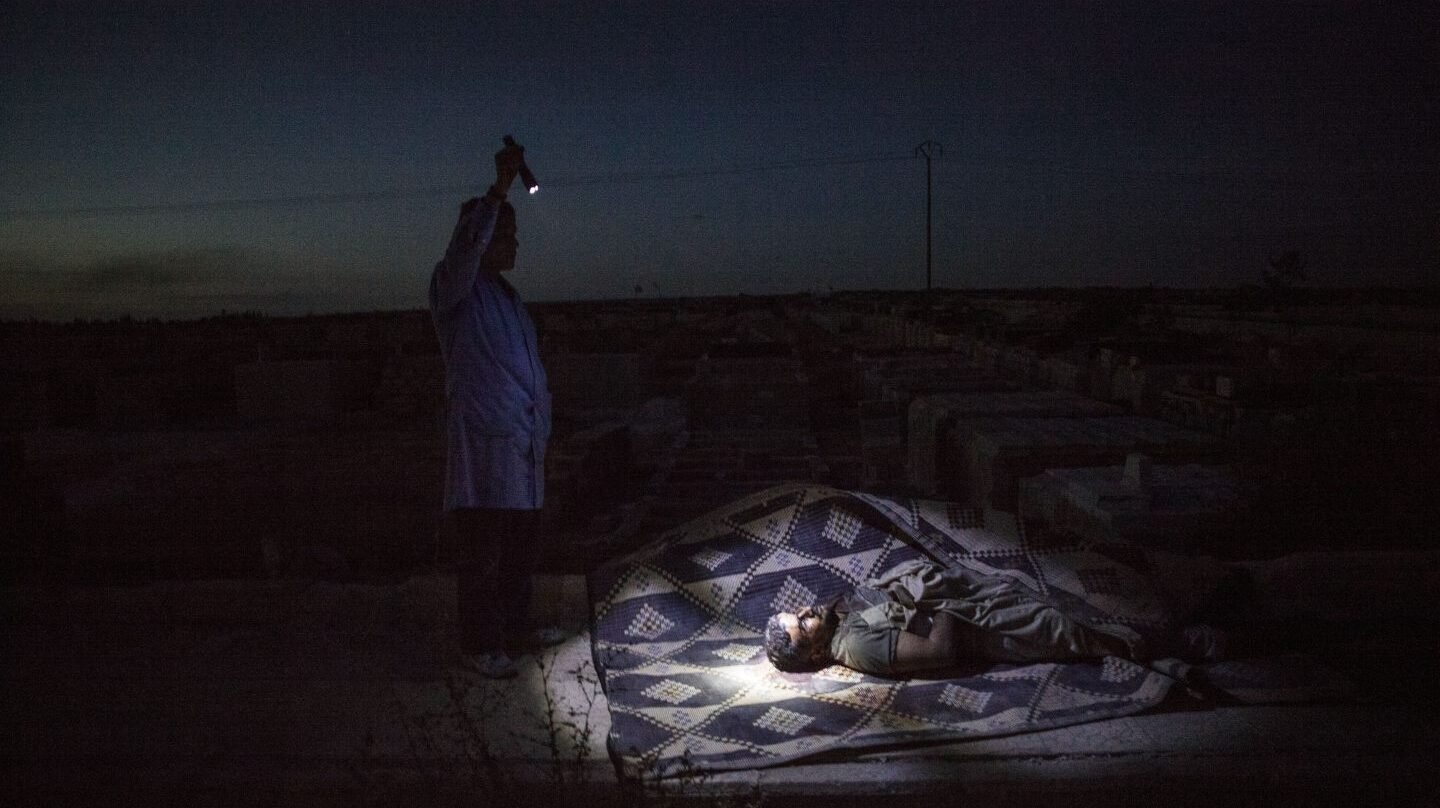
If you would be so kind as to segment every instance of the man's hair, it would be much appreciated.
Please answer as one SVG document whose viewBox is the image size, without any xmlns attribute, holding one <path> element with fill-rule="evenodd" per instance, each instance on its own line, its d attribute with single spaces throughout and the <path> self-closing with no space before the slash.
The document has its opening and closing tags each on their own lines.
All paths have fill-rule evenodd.
<svg viewBox="0 0 1440 808">
<path fill-rule="evenodd" d="M 809 646 L 792 642 L 789 634 L 782 624 L 777 613 L 768 619 L 765 629 L 765 649 L 768 659 L 776 669 L 786 672 L 802 672 L 818 669 L 811 656 L 812 650 Z"/>
</svg>

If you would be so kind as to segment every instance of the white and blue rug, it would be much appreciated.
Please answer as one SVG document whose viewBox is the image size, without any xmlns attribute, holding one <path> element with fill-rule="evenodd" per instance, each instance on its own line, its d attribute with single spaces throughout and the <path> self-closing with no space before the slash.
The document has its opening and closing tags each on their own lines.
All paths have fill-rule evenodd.
<svg viewBox="0 0 1440 808">
<path fill-rule="evenodd" d="M 1165 636 L 1176 619 L 1213 590 L 1222 567 L 1121 547 L 1067 544 L 1031 545 L 1022 531 L 1009 535 L 985 529 L 981 513 L 941 502 L 884 499 L 810 484 L 794 484 L 760 492 L 672 530 L 644 549 L 607 564 L 590 575 L 593 657 L 611 709 L 610 753 L 622 778 L 654 777 L 775 765 L 838 750 L 1006 735 L 1131 714 L 1158 704 L 1188 668 L 1176 660 L 1149 666 L 1114 657 L 1091 663 L 986 665 L 950 672 L 942 679 L 882 679 L 835 666 L 814 673 L 788 674 L 774 670 L 763 652 L 763 628 L 770 615 L 828 599 L 895 565 L 919 557 L 1008 576 L 1081 619 L 1121 623 L 1146 638 Z M 1334 680 L 1319 681 L 1303 661 L 1247 661 L 1206 666 L 1205 680 L 1244 701 L 1293 700 L 1333 691 Z"/>
</svg>

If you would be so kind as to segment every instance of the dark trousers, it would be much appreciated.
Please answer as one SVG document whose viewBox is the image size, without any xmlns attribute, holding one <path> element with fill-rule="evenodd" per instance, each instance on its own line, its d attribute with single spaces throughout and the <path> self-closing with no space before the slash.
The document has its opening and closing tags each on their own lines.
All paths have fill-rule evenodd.
<svg viewBox="0 0 1440 808">
<path fill-rule="evenodd" d="M 512 654 L 519 651 L 528 628 L 527 614 L 531 596 L 531 577 L 538 559 L 539 510 L 464 508 L 453 511 L 457 543 L 457 614 L 461 652 L 465 654 L 505 651 Z"/>
</svg>

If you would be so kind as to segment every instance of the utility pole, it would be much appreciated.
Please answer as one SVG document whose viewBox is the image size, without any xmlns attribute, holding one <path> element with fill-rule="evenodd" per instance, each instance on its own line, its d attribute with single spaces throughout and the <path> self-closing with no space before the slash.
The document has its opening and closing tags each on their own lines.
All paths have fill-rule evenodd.
<svg viewBox="0 0 1440 808">
<path fill-rule="evenodd" d="M 925 158 L 926 168 L 926 291 L 932 290 L 932 247 L 931 243 L 932 223 L 932 196 L 931 163 L 932 156 L 937 157 L 943 157 L 943 146 L 936 142 L 928 140 L 915 147 L 914 155 Z"/>
</svg>

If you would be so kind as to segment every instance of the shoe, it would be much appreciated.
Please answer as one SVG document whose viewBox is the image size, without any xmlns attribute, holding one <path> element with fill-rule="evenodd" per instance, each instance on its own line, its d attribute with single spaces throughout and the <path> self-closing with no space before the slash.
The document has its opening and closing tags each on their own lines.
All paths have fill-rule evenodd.
<svg viewBox="0 0 1440 808">
<path fill-rule="evenodd" d="M 517 658 L 554 646 L 568 639 L 572 633 L 556 626 L 546 626 L 528 631 L 519 637 L 507 641 L 504 647 L 505 651 L 512 657 Z"/>
<path fill-rule="evenodd" d="M 485 678 L 492 679 L 507 679 L 516 677 L 519 671 L 513 660 L 506 654 L 502 652 L 487 652 L 489 653 L 468 654 L 463 656 L 463 664 L 465 668 Z"/>
<path fill-rule="evenodd" d="M 535 629 L 530 632 L 528 639 L 530 646 L 538 648 L 544 648 L 556 645 L 567 639 L 571 633 L 557 626 L 546 626 Z"/>
<path fill-rule="evenodd" d="M 1187 661 L 1204 662 L 1212 662 L 1225 659 L 1229 648 L 1229 637 L 1226 632 L 1206 624 L 1200 624 L 1187 627 L 1180 634 L 1181 657 Z"/>
</svg>

